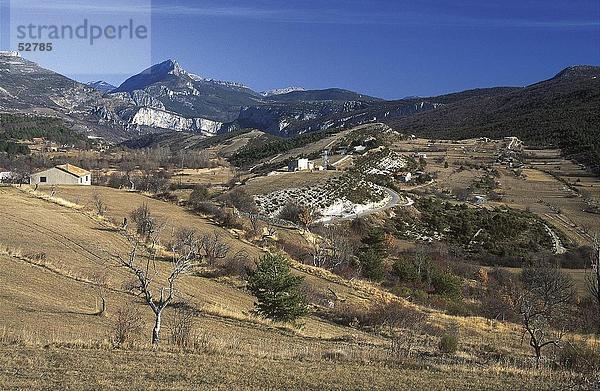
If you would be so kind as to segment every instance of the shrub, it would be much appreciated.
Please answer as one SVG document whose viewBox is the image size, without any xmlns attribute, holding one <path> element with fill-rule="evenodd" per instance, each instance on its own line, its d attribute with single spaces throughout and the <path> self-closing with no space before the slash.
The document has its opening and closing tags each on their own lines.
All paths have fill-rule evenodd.
<svg viewBox="0 0 600 391">
<path fill-rule="evenodd" d="M 179 347 L 189 347 L 193 341 L 192 329 L 194 316 L 196 315 L 196 311 L 185 303 L 174 303 L 170 318 L 170 343 Z"/>
<path fill-rule="evenodd" d="M 216 212 L 213 217 L 223 226 L 227 228 L 235 228 L 240 229 L 244 227 L 241 222 L 235 214 L 230 210 L 223 208 L 217 208 Z"/>
<path fill-rule="evenodd" d="M 141 333 L 143 325 L 141 313 L 140 313 L 139 309 L 130 304 L 117 310 L 117 316 L 113 332 L 113 343 L 117 348 L 129 342 Z"/>
<path fill-rule="evenodd" d="M 295 203 L 290 201 L 281 209 L 278 216 L 280 219 L 289 221 L 296 224 L 300 224 L 300 215 L 302 212 L 302 208 Z"/>
<path fill-rule="evenodd" d="M 108 186 L 114 188 L 125 188 L 130 186 L 130 183 L 126 175 L 119 173 L 115 172 L 110 175 L 110 176 L 107 183 Z"/>
<path fill-rule="evenodd" d="M 565 369 L 591 373 L 600 370 L 600 349 L 597 343 L 595 347 L 584 342 L 569 341 L 562 345 L 558 353 L 557 361 L 560 366 Z"/>
<path fill-rule="evenodd" d="M 197 213 L 208 216 L 213 216 L 219 213 L 219 208 L 216 204 L 209 202 L 199 202 L 193 206 L 193 210 Z"/>
<path fill-rule="evenodd" d="M 196 210 L 204 203 L 210 199 L 208 189 L 205 185 L 198 185 L 194 187 L 194 188 L 188 200 L 188 205 L 191 209 Z"/>
<path fill-rule="evenodd" d="M 143 236 L 149 235 L 153 233 L 156 229 L 158 224 L 156 220 L 152 215 L 150 210 L 147 204 L 143 202 L 143 204 L 133 211 L 132 211 L 130 215 L 133 221 L 136 223 L 137 233 Z"/>
<path fill-rule="evenodd" d="M 140 184 L 139 188 L 145 189 L 150 192 L 156 194 L 163 193 L 169 190 L 171 174 L 167 171 L 160 170 L 149 173 L 145 176 L 143 180 Z"/>
<path fill-rule="evenodd" d="M 397 277 L 399 281 L 404 282 L 416 281 L 419 277 L 416 269 L 412 263 L 404 259 L 398 259 L 393 263 L 392 270 L 393 274 Z"/>
<path fill-rule="evenodd" d="M 450 332 L 445 332 L 441 337 L 438 347 L 439 347 L 440 352 L 450 354 L 454 353 L 458 350 L 459 338 L 457 334 Z"/>
<path fill-rule="evenodd" d="M 344 361 L 348 359 L 348 355 L 349 354 L 344 351 L 340 350 L 327 350 L 322 353 L 322 357 L 324 360 L 331 361 Z"/>
<path fill-rule="evenodd" d="M 411 329 L 418 329 L 426 319 L 426 315 L 420 311 L 412 307 L 400 303 L 396 301 L 390 301 L 388 302 L 377 302 L 371 306 L 369 310 L 366 314 L 366 318 L 362 320 L 363 324 L 379 327 L 385 327 Z"/>
<path fill-rule="evenodd" d="M 236 252 L 236 254 L 232 257 L 224 259 L 223 269 L 226 275 L 233 276 L 238 276 L 243 279 L 247 279 L 249 275 L 254 271 L 255 265 L 250 261 L 249 256 L 247 252 L 243 250 Z"/>
<path fill-rule="evenodd" d="M 107 208 L 106 204 L 102 198 L 99 193 L 95 192 L 92 197 L 92 202 L 94 209 L 95 212 L 100 216 L 104 216 L 107 210 Z"/>
<path fill-rule="evenodd" d="M 461 282 L 460 278 L 450 273 L 441 271 L 434 271 L 431 276 L 431 282 L 434 289 L 437 294 L 448 296 L 456 296 L 460 295 L 461 289 Z"/>
<path fill-rule="evenodd" d="M 226 204 L 233 206 L 237 209 L 243 212 L 250 213 L 257 211 L 257 207 L 254 198 L 250 195 L 246 193 L 243 189 L 239 188 L 235 188 L 224 195 L 222 198 Z"/>
</svg>

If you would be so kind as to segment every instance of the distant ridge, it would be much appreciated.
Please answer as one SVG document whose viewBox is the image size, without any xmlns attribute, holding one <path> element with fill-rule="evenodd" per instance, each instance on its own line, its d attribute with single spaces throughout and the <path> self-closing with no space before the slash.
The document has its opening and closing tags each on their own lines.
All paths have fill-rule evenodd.
<svg viewBox="0 0 600 391">
<path fill-rule="evenodd" d="M 99 81 L 88 82 L 87 85 L 103 93 L 108 93 L 116 89 L 117 87 L 111 84 L 101 80 Z"/>
</svg>

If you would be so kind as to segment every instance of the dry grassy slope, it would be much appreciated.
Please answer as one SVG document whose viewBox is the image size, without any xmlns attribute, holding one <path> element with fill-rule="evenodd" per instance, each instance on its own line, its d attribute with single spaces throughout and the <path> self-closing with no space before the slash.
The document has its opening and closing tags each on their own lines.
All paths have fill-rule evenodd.
<svg viewBox="0 0 600 391">
<path fill-rule="evenodd" d="M 315 153 L 319 153 L 324 150 L 332 147 L 336 143 L 354 131 L 363 128 L 373 126 L 371 123 L 339 132 L 312 143 L 288 151 L 280 155 L 276 155 L 271 158 L 265 160 L 266 162 L 271 163 L 283 162 L 288 159 L 299 156 L 306 156 Z"/>
<path fill-rule="evenodd" d="M 414 390 L 559 390 L 563 384 L 546 371 L 537 372 L 498 368 L 486 370 L 464 366 L 429 366 L 394 364 L 388 365 L 340 360 L 300 360 L 291 358 L 257 358 L 246 355 L 223 356 L 212 352 L 199 354 L 176 354 L 164 352 L 109 351 L 102 350 L 53 348 L 45 349 L 20 348 L 0 348 L 0 367 L 7 369 L 0 372 L 0 387 L 31 390 L 46 389 L 123 389 L 126 383 L 128 390 L 163 390 L 167 389 L 188 390 Z M 9 371 L 17 374 L 9 377 Z"/>
<path fill-rule="evenodd" d="M 265 136 L 264 132 L 257 130 L 253 130 L 251 131 L 240 135 L 231 139 L 230 139 L 223 143 L 220 143 L 208 149 L 213 152 L 219 156 L 229 157 L 245 146 L 251 141 L 256 138 Z"/>
<path fill-rule="evenodd" d="M 87 278 L 99 269 L 104 270 L 106 265 L 112 265 L 106 251 L 114 252 L 117 248 L 123 253 L 127 248 L 120 236 L 83 212 L 41 200 L 16 189 L 2 188 L 0 192 L 0 203 L 7 206 L 8 213 L 0 214 L 0 225 L 8 229 L 0 231 L 0 244 L 23 248 L 24 253 L 47 253 L 47 263 L 65 274 Z M 60 187 L 57 191 L 58 196 L 75 201 L 83 205 L 89 204 L 94 193 L 98 193 L 108 205 L 108 217 L 120 221 L 129 211 L 146 202 L 156 215 L 169 221 L 164 240 L 168 240 L 170 227 L 192 227 L 201 232 L 217 231 L 232 245 L 233 251 L 245 249 L 253 257 L 261 256 L 262 250 L 237 239 L 228 231 L 213 224 L 208 220 L 192 214 L 180 207 L 135 193 L 107 188 L 79 187 Z M 211 308 L 235 318 L 244 318 L 252 308 L 253 298 L 241 290 L 206 278 L 186 276 L 181 285 L 183 294 L 200 307 Z M 305 272 L 298 271 L 314 289 L 326 293 L 330 287 L 339 295 L 354 303 L 367 303 L 371 298 L 385 295 L 381 291 L 367 284 L 357 281 L 349 283 L 320 269 L 304 267 Z M 454 319 L 437 316 L 436 323 L 444 326 L 453 321 L 460 321 L 466 335 L 472 335 L 477 341 L 500 331 L 504 343 L 510 343 L 515 327 L 494 327 L 489 323 L 459 318 Z M 306 336 L 325 337 L 336 337 L 353 334 L 363 339 L 373 341 L 373 337 L 352 329 L 340 327 L 309 316 L 301 333 Z M 121 290 L 122 282 L 131 277 L 120 269 L 110 266 L 109 270 L 111 287 Z M 517 350 L 523 351 L 522 347 L 515 346 Z"/>
<path fill-rule="evenodd" d="M 300 171 L 298 172 L 284 172 L 268 176 L 260 176 L 249 179 L 242 188 L 249 194 L 255 195 L 260 194 L 267 194 L 276 191 L 288 188 L 298 188 L 322 184 L 331 178 L 341 175 L 341 172 L 333 171 L 318 171 L 314 172 L 306 171 Z"/>
<path fill-rule="evenodd" d="M 109 388 L 128 383 L 134 389 L 192 388 L 196 389 L 259 388 L 336 389 L 394 389 L 401 385 L 416 389 L 462 389 L 475 385 L 479 389 L 500 389 L 504 384 L 516 388 L 550 389 L 556 376 L 488 366 L 484 374 L 465 365 L 429 364 L 425 367 L 389 363 L 384 339 L 353 329 L 334 325 L 309 316 L 302 330 L 294 332 L 253 320 L 245 314 L 252 308 L 253 298 L 243 291 L 208 279 L 188 275 L 182 282 L 181 290 L 194 306 L 207 310 L 196 322 L 195 329 L 206 343 L 199 354 L 140 351 L 113 351 L 105 342 L 111 334 L 116 310 L 126 303 L 135 302 L 135 298 L 121 290 L 121 282 L 128 278 L 120 268 L 110 267 L 110 290 L 106 317 L 96 316 L 96 288 L 86 281 L 90 273 L 110 263 L 106 257 L 94 257 L 107 249 L 125 251 L 126 247 L 119 236 L 84 211 L 54 204 L 12 188 L 0 188 L 0 227 L 0 244 L 22 248 L 21 254 L 45 252 L 47 260 L 35 261 L 45 266 L 33 266 L 17 253 L 12 256 L 0 255 L 0 320 L 0 388 Z M 65 197 L 76 197 L 82 204 L 89 200 L 93 191 L 99 191 L 109 205 L 109 217 L 118 219 L 145 200 L 159 216 L 168 217 L 171 226 L 192 226 L 202 231 L 216 229 L 209 221 L 190 214 L 177 206 L 150 199 L 141 195 L 107 189 L 77 188 L 59 188 L 58 195 Z M 484 345 L 521 355 L 527 352 L 525 347 L 519 345 L 515 326 L 494 324 L 475 318 L 456 318 L 435 313 L 431 322 L 441 328 L 457 321 L 461 328 L 461 357 L 471 357 L 469 352 Z M 320 290 L 331 288 L 353 301 L 366 300 L 382 293 L 365 283 L 337 281 L 327 273 L 308 270 L 310 274 L 302 273 L 313 287 Z M 226 231 L 218 229 L 234 246 L 258 255 L 260 250 L 238 240 Z M 425 337 L 422 348 L 435 352 L 437 344 L 435 337 Z M 12 333 L 24 337 L 26 342 L 6 347 Z M 149 336 L 151 321 L 149 310 L 137 301 L 144 315 Z M 338 350 L 344 353 L 332 361 L 322 361 Z M 165 320 L 164 337 L 168 335 L 168 311 Z M 51 344 L 49 349 L 38 348 L 46 344 Z"/>
<path fill-rule="evenodd" d="M 0 215 L 0 226 L 5 228 L 0 233 L 0 244 L 19 249 L 26 255 L 45 253 L 47 258 L 44 262 L 64 275 L 88 279 L 96 272 L 107 270 L 109 274 L 110 286 L 114 289 L 120 290 L 124 282 L 130 279 L 129 275 L 115 265 L 108 254 L 115 253 L 126 254 L 127 244 L 116 232 L 80 211 L 58 205 L 39 199 L 15 189 L 1 188 L 0 193 L 0 204 L 6 206 L 6 211 Z M 209 221 L 189 213 L 180 207 L 137 194 L 105 188 L 80 188 L 58 188 L 58 195 L 86 204 L 91 198 L 93 192 L 98 192 L 108 205 L 108 217 L 119 221 L 138 205 L 146 202 L 154 213 L 169 222 L 163 240 L 169 240 L 172 228 L 192 227 L 201 232 L 219 232 L 232 247 L 233 251 L 246 250 L 251 257 L 260 257 L 262 250 L 238 240 L 228 231 L 214 225 Z M 244 291 L 210 279 L 187 275 L 181 282 L 182 295 L 200 308 L 204 308 L 215 314 L 221 312 L 230 317 L 245 318 L 252 308 L 253 298 Z M 308 318 L 302 334 L 317 337 L 331 337 L 352 334 L 371 340 L 370 336 L 321 321 L 315 318 Z M 330 288 L 347 297 L 356 297 L 350 288 L 302 273 L 310 284 L 325 292 Z M 70 296 L 57 295 L 57 301 L 68 300 Z M 90 302 L 93 307 L 93 295 L 87 292 Z M 115 307 L 111 306 L 109 314 L 114 313 Z M 71 311 L 70 304 L 62 310 Z"/>
</svg>

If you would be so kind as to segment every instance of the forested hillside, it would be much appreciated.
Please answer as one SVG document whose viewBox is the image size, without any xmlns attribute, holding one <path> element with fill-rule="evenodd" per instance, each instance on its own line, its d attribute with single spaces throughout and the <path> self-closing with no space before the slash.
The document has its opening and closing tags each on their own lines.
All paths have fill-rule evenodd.
<svg viewBox="0 0 600 391">
<path fill-rule="evenodd" d="M 460 139 L 476 137 L 484 137 L 497 138 L 507 136 L 517 136 L 530 145 L 539 146 L 555 146 L 561 148 L 566 155 L 590 167 L 596 172 L 600 172 L 600 67 L 582 66 L 565 69 L 553 78 L 521 89 L 509 90 L 505 93 L 465 99 L 439 107 L 435 109 L 392 121 L 390 125 L 398 131 L 445 139 Z"/>
<path fill-rule="evenodd" d="M 41 138 L 61 144 L 81 144 L 85 142 L 84 138 L 75 132 L 67 128 L 61 120 L 56 118 L 23 115 L 5 114 L 0 114 L 0 152 L 7 152 L 10 154 L 25 154 L 29 153 L 28 147 L 18 142 L 24 140 L 30 140 L 34 138 Z"/>
</svg>

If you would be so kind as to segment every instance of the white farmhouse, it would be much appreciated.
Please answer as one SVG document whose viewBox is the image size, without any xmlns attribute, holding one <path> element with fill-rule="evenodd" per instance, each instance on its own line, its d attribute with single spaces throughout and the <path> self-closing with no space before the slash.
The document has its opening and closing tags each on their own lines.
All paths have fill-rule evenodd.
<svg viewBox="0 0 600 391">
<path fill-rule="evenodd" d="M 13 179 L 14 175 L 14 173 L 10 171 L 1 171 L 0 169 L 0 183 L 9 182 Z"/>
<path fill-rule="evenodd" d="M 91 185 L 91 173 L 88 171 L 71 164 L 66 164 L 60 165 L 54 167 L 31 175 L 30 180 L 30 185 Z"/>
<path fill-rule="evenodd" d="M 306 158 L 301 158 L 292 161 L 288 163 L 288 171 L 291 172 L 299 171 L 312 170 L 314 169 L 314 163 L 310 161 Z"/>
<path fill-rule="evenodd" d="M 409 172 L 399 172 L 395 174 L 396 178 L 402 182 L 406 183 L 410 182 L 412 178 L 412 174 Z"/>
</svg>

